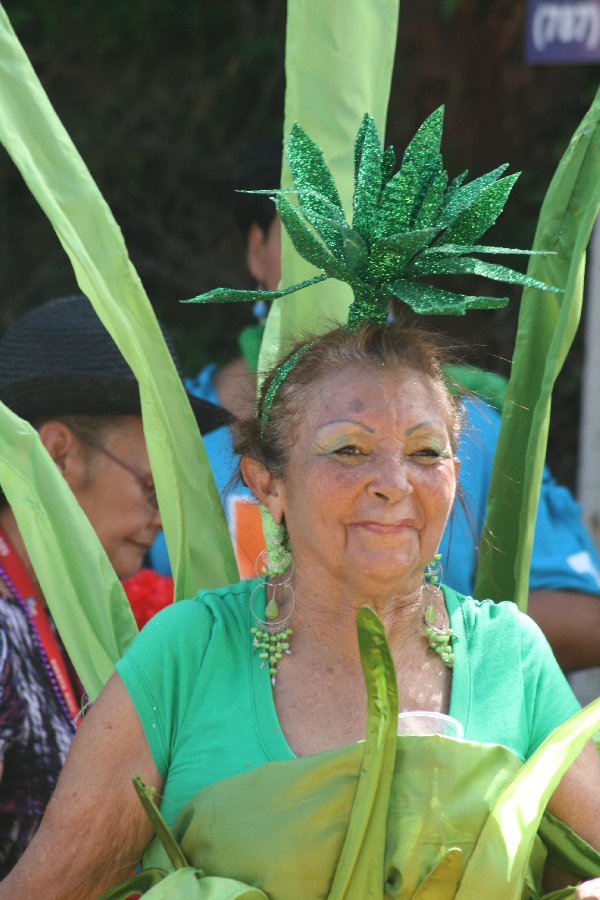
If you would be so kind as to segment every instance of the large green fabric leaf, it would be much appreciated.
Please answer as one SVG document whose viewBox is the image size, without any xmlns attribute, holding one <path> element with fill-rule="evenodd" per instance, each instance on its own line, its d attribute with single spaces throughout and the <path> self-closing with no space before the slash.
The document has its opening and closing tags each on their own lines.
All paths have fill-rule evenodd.
<svg viewBox="0 0 600 900">
<path fill-rule="evenodd" d="M 89 696 L 93 701 L 113 671 L 115 662 L 123 653 L 138 631 L 122 587 L 93 529 L 57 467 L 51 459 L 33 428 L 0 403 L 0 484 L 14 513 L 21 533 L 27 536 L 27 546 L 45 596 L 70 658 L 76 662 L 78 674 Z"/>
<path fill-rule="evenodd" d="M 121 233 L 83 161 L 57 117 L 11 27 L 5 11 L 0 6 L 0 137 L 56 232 L 71 261 L 79 287 L 87 295 L 139 381 L 144 427 L 176 584 L 176 596 L 192 595 L 201 586 L 213 586 L 237 579 L 237 570 L 229 535 L 214 482 L 192 411 L 139 278 L 129 260 Z M 76 652 L 72 658 L 77 669 L 86 669 L 87 644 L 93 642 L 91 622 L 89 641 L 79 633 L 60 632 L 66 644 L 81 645 L 83 658 Z M 64 563 L 71 568 L 86 567 L 86 550 L 77 543 Z M 64 526 L 60 497 L 55 495 L 57 505 L 46 510 L 58 530 Z M 62 595 L 46 597 L 53 614 L 65 601 Z M 31 520 L 22 535 L 27 546 L 32 545 Z M 35 568 L 40 570 L 44 560 L 30 554 Z M 102 596 L 111 596 L 111 586 L 107 584 Z M 31 480 L 27 468 L 21 473 L 25 480 Z"/>
<path fill-rule="evenodd" d="M 324 152 L 341 202 L 349 221 L 354 187 L 354 139 L 366 111 L 372 114 L 380 134 L 384 132 L 395 50 L 399 0 L 382 0 L 376 4 L 355 0 L 330 0 L 326 3 L 316 3 L 309 0 L 289 0 L 288 7 L 286 43 L 286 89 L 284 135 L 289 135 L 295 122 L 299 122 Z M 272 307 L 267 323 L 260 364 L 261 371 L 292 343 L 309 333 L 324 333 L 336 323 L 345 323 L 352 298 L 351 288 L 342 282 L 329 281 L 299 294 L 292 303 L 277 301 Z M 282 233 L 282 285 L 289 285 L 315 275 L 314 269 L 298 255 L 286 234 Z M 290 171 L 284 166 L 282 187 L 291 187 Z"/>
<path fill-rule="evenodd" d="M 556 251 L 553 256 L 532 256 L 527 274 L 563 289 L 563 294 L 549 294 L 530 288 L 524 289 L 510 380 L 505 402 L 489 494 L 487 517 L 482 536 L 475 590 L 475 596 L 517 600 L 523 610 L 527 604 L 530 559 L 538 500 L 548 432 L 552 389 L 578 327 L 582 305 L 585 252 L 600 205 L 600 91 L 572 139 L 555 173 L 543 204 L 534 242 L 534 249 Z"/>
<path fill-rule="evenodd" d="M 522 878 L 545 807 L 562 776 L 600 726 L 600 698 L 553 731 L 528 760 L 499 797 L 483 829 L 477 845 L 468 864 L 457 895 L 457 900 L 470 900 L 475 896 L 480 900 L 498 900 L 498 890 L 488 876 L 494 870 L 503 873 L 504 882 L 502 900 L 519 900 L 522 895 Z M 600 874 L 596 862 L 596 877 Z"/>
</svg>

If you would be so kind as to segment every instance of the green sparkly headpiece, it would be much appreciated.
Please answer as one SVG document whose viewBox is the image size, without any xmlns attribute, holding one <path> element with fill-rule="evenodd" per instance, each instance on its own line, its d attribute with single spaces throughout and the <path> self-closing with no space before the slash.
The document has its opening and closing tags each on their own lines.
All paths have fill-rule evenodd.
<svg viewBox="0 0 600 900">
<path fill-rule="evenodd" d="M 260 192 L 272 195 L 280 218 L 298 254 L 321 270 L 322 274 L 280 290 L 240 290 L 220 288 L 198 296 L 187 302 L 221 302 L 277 299 L 330 277 L 349 283 L 354 295 L 345 328 L 356 329 L 365 321 L 386 324 L 389 300 L 399 298 L 417 313 L 463 315 L 469 308 L 491 309 L 506 306 L 509 298 L 478 296 L 452 292 L 419 280 L 430 275 L 471 274 L 548 291 L 558 290 L 510 268 L 478 259 L 479 255 L 533 252 L 476 243 L 498 218 L 519 173 L 502 177 L 507 163 L 465 185 L 466 171 L 449 182 L 440 153 L 444 110 L 441 106 L 425 120 L 407 147 L 400 169 L 393 175 L 395 156 L 392 146 L 383 150 L 373 118 L 365 114 L 355 141 L 355 164 L 352 226 L 348 224 L 335 184 L 321 150 L 297 123 L 293 128 L 285 149 L 295 188 Z M 262 417 L 265 421 L 278 388 L 301 353 L 297 350 L 293 361 L 286 359 L 272 380 L 263 404 Z M 297 206 L 288 197 L 296 197 Z"/>
</svg>

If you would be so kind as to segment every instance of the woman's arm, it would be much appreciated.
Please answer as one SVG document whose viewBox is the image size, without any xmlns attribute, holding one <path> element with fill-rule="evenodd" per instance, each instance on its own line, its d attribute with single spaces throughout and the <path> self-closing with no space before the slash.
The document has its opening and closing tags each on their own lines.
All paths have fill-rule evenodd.
<svg viewBox="0 0 600 900">
<path fill-rule="evenodd" d="M 154 763 L 141 724 L 129 695 L 119 675 L 114 674 L 84 721 L 74 741 L 56 788 L 39 829 L 23 858 L 0 885 L 0 900 L 30 900 L 34 897 L 57 900 L 88 900 L 129 875 L 152 836 L 152 831 L 132 784 L 132 776 L 138 772 L 146 784 L 161 789 L 162 779 Z"/>
<path fill-rule="evenodd" d="M 567 824 L 580 836 L 600 852 L 600 758 L 594 744 L 590 742 L 564 775 L 548 805 L 548 809 Z M 577 878 L 548 866 L 545 875 L 545 886 L 547 890 L 554 890 L 576 882 Z M 600 900 L 600 878 L 582 884 L 575 896 L 579 900 L 588 899 Z"/>
</svg>

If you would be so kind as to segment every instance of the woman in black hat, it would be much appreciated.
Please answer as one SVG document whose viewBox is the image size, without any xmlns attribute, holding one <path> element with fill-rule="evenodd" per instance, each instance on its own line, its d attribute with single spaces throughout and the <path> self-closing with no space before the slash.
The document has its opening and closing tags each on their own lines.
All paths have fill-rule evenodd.
<svg viewBox="0 0 600 900">
<path fill-rule="evenodd" d="M 137 382 L 87 299 L 79 294 L 42 305 L 18 320 L 0 340 L 0 400 L 37 428 L 42 442 L 61 471 L 94 528 L 119 578 L 135 575 L 161 524 L 143 431 Z M 35 832 L 60 772 L 73 733 L 81 699 L 47 609 L 13 513 L 5 501 L 0 503 L 0 878 L 12 868 Z M 203 434 L 228 421 L 225 413 L 214 404 L 189 396 Z"/>
</svg>

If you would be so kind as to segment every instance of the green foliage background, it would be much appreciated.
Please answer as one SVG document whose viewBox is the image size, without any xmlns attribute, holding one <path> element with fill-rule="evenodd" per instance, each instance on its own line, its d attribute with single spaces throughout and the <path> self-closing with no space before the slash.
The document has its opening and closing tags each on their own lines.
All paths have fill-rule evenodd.
<svg viewBox="0 0 600 900">
<path fill-rule="evenodd" d="M 242 159 L 266 137 L 277 136 L 281 128 L 284 86 L 283 63 L 285 4 L 282 0 L 227 0 L 226 4 L 188 0 L 7 0 L 5 7 L 56 108 L 100 186 L 124 232 L 131 256 L 160 315 L 172 328 L 186 371 L 193 373 L 208 359 L 225 360 L 236 352 L 236 333 L 251 315 L 241 307 L 185 307 L 176 301 L 220 285 L 249 286 L 241 242 L 232 217 L 233 187 Z M 440 102 L 447 104 L 444 155 L 451 175 L 468 166 L 474 176 L 508 160 L 512 171 L 524 169 L 494 236 L 495 243 L 529 247 L 540 202 L 561 152 L 594 93 L 598 74 L 595 66 L 527 66 L 523 61 L 525 4 L 505 0 L 403 0 L 387 140 L 402 149 L 418 125 Z M 65 255 L 5 153 L 0 156 L 0 329 L 33 305 L 75 289 Z M 451 340 L 467 344 L 461 356 L 507 374 L 518 307 L 469 316 L 467 322 L 451 322 Z M 552 465 L 562 480 L 573 481 L 576 459 L 577 401 L 580 381 L 581 345 L 578 341 L 559 383 L 553 415 Z"/>
</svg>

